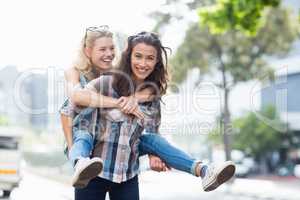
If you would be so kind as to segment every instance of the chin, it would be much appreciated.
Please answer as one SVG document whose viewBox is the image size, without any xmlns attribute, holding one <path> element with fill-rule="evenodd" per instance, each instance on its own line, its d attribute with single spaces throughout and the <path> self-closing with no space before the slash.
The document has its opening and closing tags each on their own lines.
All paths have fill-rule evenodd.
<svg viewBox="0 0 300 200">
<path fill-rule="evenodd" d="M 101 68 L 102 69 L 106 70 L 111 68 L 113 66 L 111 65 L 102 65 Z"/>
<path fill-rule="evenodd" d="M 143 81 L 149 76 L 141 76 L 137 78 L 140 80 Z"/>
</svg>

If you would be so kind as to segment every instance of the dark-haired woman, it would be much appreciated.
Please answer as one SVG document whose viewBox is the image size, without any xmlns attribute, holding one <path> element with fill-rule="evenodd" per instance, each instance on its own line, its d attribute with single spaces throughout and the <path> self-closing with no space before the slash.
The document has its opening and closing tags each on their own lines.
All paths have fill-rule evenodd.
<svg viewBox="0 0 300 200">
<path fill-rule="evenodd" d="M 214 165 L 205 165 L 176 148 L 172 146 L 164 139 L 157 134 L 160 123 L 160 104 L 159 97 L 166 92 L 167 84 L 167 66 L 163 60 L 167 60 L 167 54 L 159 39 L 155 34 L 148 32 L 142 32 L 128 38 L 127 49 L 123 52 L 120 64 L 117 71 L 109 75 L 104 75 L 92 81 L 88 84 L 86 89 L 101 93 L 101 94 L 115 98 L 123 96 L 128 96 L 144 88 L 150 88 L 157 97 L 150 102 L 140 104 L 141 109 L 145 115 L 144 120 L 130 115 L 125 115 L 117 110 L 104 108 L 100 110 L 101 115 L 94 119 L 98 137 L 93 152 L 93 157 L 101 157 L 103 161 L 103 169 L 99 176 L 91 180 L 85 188 L 75 190 L 75 200 L 81 200 L 85 199 L 96 200 L 104 199 L 108 191 L 111 200 L 132 200 L 139 199 L 138 184 L 138 178 L 137 178 L 139 166 L 138 157 L 143 154 L 148 153 L 156 155 L 163 159 L 168 165 L 177 169 L 188 172 L 197 176 L 201 176 L 204 190 L 209 191 L 214 189 L 231 178 L 234 174 L 235 168 L 234 164 L 230 161 L 222 163 L 218 166 Z M 97 125 L 99 121 L 100 126 Z"/>
</svg>

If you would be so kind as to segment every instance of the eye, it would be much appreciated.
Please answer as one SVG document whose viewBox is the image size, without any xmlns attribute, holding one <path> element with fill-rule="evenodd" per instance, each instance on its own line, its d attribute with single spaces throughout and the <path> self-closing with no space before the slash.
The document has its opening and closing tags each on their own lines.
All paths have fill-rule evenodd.
<svg viewBox="0 0 300 200">
<path fill-rule="evenodd" d="M 143 56 L 139 54 L 135 54 L 136 59 L 137 58 L 141 58 Z"/>
</svg>

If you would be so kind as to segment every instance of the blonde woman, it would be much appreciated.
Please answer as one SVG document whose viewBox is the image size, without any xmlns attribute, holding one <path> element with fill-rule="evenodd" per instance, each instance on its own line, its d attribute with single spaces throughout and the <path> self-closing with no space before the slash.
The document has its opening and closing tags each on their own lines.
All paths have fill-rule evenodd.
<svg viewBox="0 0 300 200">
<path fill-rule="evenodd" d="M 143 101 L 150 98 L 150 91 L 144 90 L 130 97 L 122 97 L 117 99 L 101 95 L 101 94 L 90 91 L 83 90 L 83 88 L 87 83 L 105 73 L 112 68 L 112 62 L 115 57 L 115 46 L 113 40 L 113 33 L 109 31 L 107 26 L 102 26 L 100 27 L 90 27 L 86 29 L 85 35 L 81 43 L 81 47 L 79 53 L 78 58 L 74 66 L 65 71 L 65 77 L 67 84 L 67 92 L 68 98 L 64 103 L 60 111 L 61 117 L 61 121 L 67 145 L 68 155 L 69 158 L 75 168 L 75 172 L 71 183 L 75 186 L 82 186 L 82 179 L 85 184 L 90 178 L 96 177 L 101 172 L 102 166 L 102 161 L 99 157 L 89 158 L 91 152 L 93 148 L 94 134 L 93 136 L 94 130 L 78 128 L 76 125 L 76 121 L 80 121 L 81 117 L 86 117 L 87 124 L 90 117 L 97 114 L 98 110 L 94 109 L 98 107 L 105 108 L 118 108 L 123 112 L 127 114 L 133 114 L 139 118 L 143 118 L 143 114 L 139 109 L 137 105 L 138 101 Z M 157 165 L 161 166 L 160 159 L 151 155 L 152 166 L 154 170 Z M 90 107 L 83 110 L 69 109 L 73 107 L 76 108 L 76 106 L 81 106 Z"/>
</svg>

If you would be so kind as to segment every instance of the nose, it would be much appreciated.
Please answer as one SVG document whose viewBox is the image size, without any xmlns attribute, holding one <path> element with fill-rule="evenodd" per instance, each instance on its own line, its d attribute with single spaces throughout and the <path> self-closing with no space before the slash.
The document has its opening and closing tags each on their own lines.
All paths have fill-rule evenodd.
<svg viewBox="0 0 300 200">
<path fill-rule="evenodd" d="M 139 66 L 145 67 L 147 64 L 146 59 L 142 58 L 144 59 L 141 59 L 139 63 L 141 65 Z"/>
<path fill-rule="evenodd" d="M 105 51 L 106 56 L 110 56 L 113 57 L 114 55 L 114 50 L 108 49 Z"/>
</svg>

